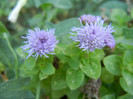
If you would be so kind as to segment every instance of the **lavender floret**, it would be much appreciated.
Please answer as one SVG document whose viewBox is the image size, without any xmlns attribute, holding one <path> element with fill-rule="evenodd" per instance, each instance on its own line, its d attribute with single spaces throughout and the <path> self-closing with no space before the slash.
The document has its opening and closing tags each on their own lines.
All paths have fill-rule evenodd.
<svg viewBox="0 0 133 99">
<path fill-rule="evenodd" d="M 104 27 L 103 25 L 104 23 L 104 19 L 103 21 L 100 17 L 90 16 L 92 17 L 92 21 L 91 19 L 88 19 L 90 21 L 83 21 L 86 22 L 85 24 L 81 22 L 82 26 L 80 27 L 74 27 L 70 30 L 73 31 L 70 33 L 74 36 L 69 37 L 72 38 L 75 42 L 79 42 L 79 45 L 77 45 L 81 50 L 82 48 L 84 52 L 86 50 L 89 51 L 94 51 L 96 49 L 101 49 L 106 46 L 111 47 L 109 48 L 113 48 L 115 46 L 115 42 L 114 38 L 112 34 L 113 31 L 114 33 L 113 27 L 112 29 L 111 25 L 108 25 Z M 85 14 L 84 18 L 86 16 Z M 86 20 L 87 20 L 87 19 L 83 18 Z M 98 19 L 96 20 L 93 19 Z"/>
<path fill-rule="evenodd" d="M 35 28 L 35 30 L 30 30 L 29 28 L 28 32 L 30 33 L 27 33 L 26 37 L 21 37 L 26 39 L 28 40 L 24 42 L 26 45 L 22 47 L 24 51 L 25 50 L 29 55 L 28 54 L 27 58 L 31 56 L 36 57 L 36 60 L 39 55 L 42 57 L 42 55 L 43 55 L 48 58 L 48 55 L 46 54 L 55 54 L 53 53 L 55 46 L 56 48 L 56 46 L 58 42 L 58 39 L 57 41 L 55 35 L 54 37 L 55 29 L 51 29 L 46 31 L 44 30 L 40 30 L 40 28 Z"/>
</svg>

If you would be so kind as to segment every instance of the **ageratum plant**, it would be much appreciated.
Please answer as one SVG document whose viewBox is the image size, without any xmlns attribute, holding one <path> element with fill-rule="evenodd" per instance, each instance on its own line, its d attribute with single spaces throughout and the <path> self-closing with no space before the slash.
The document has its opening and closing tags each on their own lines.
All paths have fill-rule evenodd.
<svg viewBox="0 0 133 99">
<path fill-rule="evenodd" d="M 79 19 L 81 24 L 81 27 L 73 27 L 71 30 L 70 34 L 73 36 L 69 37 L 76 42 L 76 47 L 78 47 L 83 50 L 81 51 L 83 52 L 77 52 L 82 54 L 79 55 L 79 59 L 78 60 L 76 60 L 80 62 L 76 65 L 79 65 L 79 70 L 80 70 L 88 77 L 92 79 L 85 85 L 84 84 L 83 92 L 86 96 L 88 99 L 90 98 L 94 98 L 98 99 L 99 87 L 100 89 L 101 82 L 99 78 L 101 74 L 101 65 L 100 63 L 104 54 L 102 51 L 102 48 L 106 46 L 107 46 L 112 49 L 115 45 L 115 40 L 112 34 L 114 31 L 112 26 L 110 25 L 108 25 L 104 26 L 104 20 L 99 16 L 86 15 L 82 15 Z M 70 84 L 73 84 L 73 80 L 72 82 L 69 82 L 69 77 L 68 80 L 68 85 L 72 90 L 76 88 L 82 84 L 83 82 L 81 81 L 78 86 L 72 87 L 75 85 L 71 86 Z M 66 71 L 69 72 L 73 73 L 73 69 Z M 81 80 L 85 79 L 84 78 L 84 75 L 82 79 L 81 75 L 83 74 L 80 74 Z M 84 53 L 83 51 L 87 51 L 89 53 Z M 95 90 L 94 92 L 91 90 Z M 71 76 L 73 75 L 72 73 Z M 71 66 L 71 63 L 70 64 Z"/>
<path fill-rule="evenodd" d="M 71 37 L 75 42 L 79 42 L 79 45 L 76 45 L 80 47 L 79 48 L 83 49 L 83 51 L 85 50 L 90 51 L 94 51 L 96 49 L 100 49 L 106 46 L 111 47 L 109 48 L 113 48 L 115 46 L 115 42 L 114 38 L 112 34 L 114 31 L 112 26 L 110 25 L 105 26 L 105 27 L 103 26 L 104 22 L 104 20 L 103 20 L 98 16 L 94 17 L 96 16 L 88 15 L 82 15 L 80 19 L 79 17 L 82 27 L 78 28 L 80 27 L 74 27 L 70 30 L 72 30 L 72 33 L 70 34 L 77 35 Z M 75 32 L 77 33 L 74 33 Z"/>
<path fill-rule="evenodd" d="M 0 23 L 0 82 L 0 99 L 69 99 L 115 99 L 132 99 L 133 95 L 133 71 L 132 67 L 133 63 L 133 37 L 132 33 L 133 29 L 133 25 L 132 21 L 133 15 L 133 10 L 130 9 L 131 0 L 128 0 L 128 4 L 121 0 L 104 0 L 104 2 L 99 2 L 96 0 L 57 0 L 51 0 L 46 0 L 44 3 L 43 0 L 31 2 L 27 0 L 18 0 L 17 6 L 10 12 L 14 12 L 10 14 L 8 13 L 13 7 L 15 0 L 12 2 L 9 9 L 6 5 L 7 0 L 3 0 L 5 1 L 0 1 L 0 18 L 3 20 Z M 86 12 L 90 14 L 86 14 L 83 15 L 78 18 L 73 18 Z M 27 31 L 27 27 L 33 28 L 37 27 L 33 29 L 29 29 L 25 35 L 25 31 Z M 6 22 L 8 14 L 9 15 L 8 20 L 12 23 Z M 102 16 L 95 16 L 91 14 L 98 14 Z M 120 9 L 116 9 L 116 4 Z M 7 25 L 8 31 L 4 25 Z M 35 2 L 35 6 L 38 8 L 33 7 Z M 127 14 L 126 9 L 129 9 Z M 23 34 L 22 38 L 19 37 Z M 67 9 L 71 8 L 71 10 Z"/>
</svg>

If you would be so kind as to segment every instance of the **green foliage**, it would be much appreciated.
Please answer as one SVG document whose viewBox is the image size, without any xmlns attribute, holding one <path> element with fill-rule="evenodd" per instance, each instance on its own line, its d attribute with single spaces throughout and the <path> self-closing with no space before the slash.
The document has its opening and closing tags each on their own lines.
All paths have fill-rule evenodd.
<svg viewBox="0 0 133 99">
<path fill-rule="evenodd" d="M 112 83 L 114 80 L 114 76 L 110 73 L 104 68 L 102 68 L 101 79 L 104 83 Z"/>
<path fill-rule="evenodd" d="M 117 23 L 121 25 L 127 23 L 130 19 L 131 18 L 127 15 L 126 11 L 125 11 L 122 9 L 113 9 L 111 13 L 110 20 Z M 124 19 L 124 20 L 123 21 L 123 19 Z"/>
<path fill-rule="evenodd" d="M 35 61 L 34 57 L 28 57 L 30 58 L 26 59 L 24 65 L 28 67 L 27 68 L 28 70 L 32 70 L 35 66 L 36 61 Z"/>
<path fill-rule="evenodd" d="M 56 91 L 52 91 L 52 98 L 57 99 L 58 99 L 64 95 L 66 95 L 64 94 L 68 92 L 68 89 L 64 89 L 62 90 Z"/>
<path fill-rule="evenodd" d="M 112 94 L 108 94 L 110 95 L 106 95 L 101 98 L 102 99 L 115 99 L 115 96 Z"/>
<path fill-rule="evenodd" d="M 4 2 L 1 0 L 0 1 L 0 5 L 1 3 L 0 10 L 0 17 L 4 15 L 5 16 L 7 16 L 10 12 L 11 8 L 15 5 L 16 0 L 11 0 L 13 1 L 9 3 L 11 4 L 7 6 L 7 2 L 8 4 L 9 2 L 10 1 L 6 0 Z"/>
<path fill-rule="evenodd" d="M 133 96 L 129 94 L 125 94 L 125 95 L 118 97 L 118 99 L 132 99 L 133 97 Z"/>
<path fill-rule="evenodd" d="M 76 70 L 78 69 L 80 65 L 80 62 L 81 58 L 80 60 L 81 50 L 80 49 L 75 46 L 77 45 L 71 45 L 67 47 L 66 50 L 66 54 L 70 56 L 68 57 L 67 61 L 71 68 L 72 68 Z"/>
<path fill-rule="evenodd" d="M 0 38 L 1 36 L 0 40 L 1 44 L 0 45 L 0 58 L 2 62 L 10 66 L 13 66 L 14 65 L 13 61 L 14 63 L 14 57 L 12 57 L 13 55 L 12 51 L 10 49 L 10 45 L 8 41 L 8 32 L 6 28 L 0 20 Z"/>
<path fill-rule="evenodd" d="M 59 61 L 63 63 L 67 61 L 68 57 L 66 54 L 65 50 L 66 48 L 65 44 L 58 44 L 58 45 L 55 49 L 56 54 L 55 52 L 56 56 L 61 60 Z"/>
<path fill-rule="evenodd" d="M 102 4 L 101 7 L 105 8 L 111 10 L 109 9 L 116 8 L 121 8 L 126 10 L 128 6 L 126 6 L 128 5 L 123 2 L 118 0 L 108 0 L 108 1 Z"/>
<path fill-rule="evenodd" d="M 133 28 L 128 28 L 124 27 L 123 30 L 123 34 L 126 39 L 133 39 L 133 32 L 132 34 Z"/>
<path fill-rule="evenodd" d="M 86 99 L 88 92 L 83 91 L 92 87 L 92 93 L 95 89 L 93 85 L 89 86 L 90 78 L 95 80 L 100 79 L 101 83 L 100 91 L 99 98 L 102 99 L 133 99 L 133 42 L 133 8 L 131 9 L 132 4 L 130 1 L 129 4 L 123 0 L 58 0 L 27 0 L 27 4 L 22 8 L 20 12 L 16 23 L 10 23 L 7 19 L 9 14 L 17 3 L 17 0 L 13 0 L 10 4 L 8 0 L 0 1 L 0 61 L 0 99 L 35 99 L 35 94 L 37 99 L 64 99 L 65 96 L 68 99 Z M 70 37 L 71 28 L 76 27 L 80 27 L 82 26 L 78 18 L 83 14 L 87 14 L 98 15 L 105 19 L 105 24 L 109 24 L 111 22 L 114 30 L 117 30 L 113 33 L 116 43 L 114 48 L 110 49 L 106 47 L 102 49 L 96 49 L 92 52 L 83 51 L 77 47 L 78 43 L 74 43 Z M 49 59 L 44 56 L 40 57 L 40 56 L 36 59 L 32 56 L 27 59 L 28 54 L 22 50 L 20 46 L 24 45 L 22 40 L 20 36 L 27 34 L 27 27 L 31 29 L 38 27 L 45 30 L 49 29 L 54 28 L 56 37 L 59 41 L 54 51 L 55 55 L 49 55 Z M 84 86 L 88 83 L 87 87 Z"/>
<path fill-rule="evenodd" d="M 133 77 L 132 79 L 133 74 L 126 70 L 125 69 L 122 73 L 123 77 L 120 79 L 120 83 L 123 89 L 130 94 L 133 95 L 132 90 L 133 92 L 133 87 L 132 82 L 133 84 Z"/>
<path fill-rule="evenodd" d="M 4 64 L 0 62 L 0 72 L 2 72 L 6 69 L 5 68 Z"/>
<path fill-rule="evenodd" d="M 56 28 L 55 34 L 58 38 L 59 40 L 60 38 L 60 43 L 70 44 L 72 41 L 69 37 L 68 39 L 69 35 L 68 37 L 71 28 L 74 27 L 80 27 L 80 23 L 78 19 L 79 18 L 73 18 L 65 20 L 61 22 L 60 22 L 53 27 Z"/>
<path fill-rule="evenodd" d="M 103 50 L 101 49 L 96 49 L 95 51 L 90 53 L 92 56 L 101 61 L 104 57 L 105 54 Z"/>
<path fill-rule="evenodd" d="M 80 92 L 79 90 L 75 90 L 73 91 L 69 91 L 67 94 L 68 98 L 73 99 L 78 99 Z"/>
<path fill-rule="evenodd" d="M 36 15 L 32 18 L 29 20 L 28 21 L 29 25 L 31 26 L 35 26 L 39 24 L 43 21 L 43 15 L 42 14 L 38 14 Z"/>
<path fill-rule="evenodd" d="M 122 27 L 122 34 L 118 36 L 121 36 L 116 39 L 118 43 L 125 44 L 133 46 L 132 41 L 133 43 L 133 33 L 132 35 L 133 28 Z"/>
<path fill-rule="evenodd" d="M 79 68 L 80 62 L 78 57 L 69 57 L 68 62 L 71 68 L 75 69 L 76 70 Z"/>
<path fill-rule="evenodd" d="M 0 87 L 0 97 L 3 99 L 19 99 L 30 98 L 34 98 L 34 95 L 31 93 L 32 92 L 27 90 L 23 87 L 27 85 L 27 83 L 31 80 L 28 78 L 20 78 L 22 79 L 11 80 L 7 82 L 1 84 Z"/>
<path fill-rule="evenodd" d="M 4 38 L 4 33 L 8 33 L 8 32 L 6 28 L 0 20 L 0 37 Z"/>
<path fill-rule="evenodd" d="M 60 0 L 44 0 L 46 1 L 42 0 L 34 0 L 36 7 L 38 7 L 45 4 L 51 4 L 58 8 L 68 9 L 72 7 L 72 4 L 70 0 L 62 0 L 64 1 Z"/>
<path fill-rule="evenodd" d="M 89 56 L 81 60 L 84 62 L 81 64 L 80 65 L 81 70 L 89 77 L 96 79 L 98 79 L 100 77 L 101 71 L 101 66 L 99 61 L 95 58 L 90 58 Z"/>
<path fill-rule="evenodd" d="M 11 47 L 8 41 L 4 39 L 1 39 L 0 37 L 0 43 L 1 41 L 0 48 L 0 60 L 5 64 L 11 67 L 13 67 L 15 64 L 15 58 L 13 54 L 11 49 L 9 48 Z M 8 39 L 8 38 L 7 37 L 7 39 Z"/>
<path fill-rule="evenodd" d="M 82 71 L 80 70 L 74 70 L 70 68 L 69 70 L 68 68 L 66 75 L 66 79 L 68 87 L 72 90 L 77 89 L 82 83 L 84 79 L 84 75 Z"/>
<path fill-rule="evenodd" d="M 128 70 L 133 73 L 133 51 L 132 50 L 129 50 L 125 51 L 123 59 L 124 68 Z"/>
<path fill-rule="evenodd" d="M 66 71 L 65 71 L 61 69 L 59 69 L 59 71 L 58 69 L 52 79 L 51 85 L 53 90 L 59 90 L 63 89 L 67 87 L 66 82 Z"/>
<path fill-rule="evenodd" d="M 122 58 L 120 56 L 116 55 L 111 55 L 109 56 L 104 58 L 104 64 L 107 70 L 111 73 L 115 75 L 121 75 L 122 63 Z"/>
<path fill-rule="evenodd" d="M 55 73 L 55 69 L 51 63 L 47 62 L 43 63 L 45 64 L 40 64 L 39 68 L 40 66 L 40 71 L 41 71 L 39 75 L 40 80 L 42 80 L 46 78 L 50 75 L 54 74 Z"/>
<path fill-rule="evenodd" d="M 128 7 L 129 6 L 125 3 L 119 0 L 107 0 L 107 1 L 100 5 L 100 9 L 104 9 L 103 10 L 105 14 L 105 15 L 110 16 L 110 14 L 111 10 L 117 8 L 117 9 L 121 9 L 126 10 Z M 118 13 L 119 13 L 119 12 L 118 11 Z"/>
<path fill-rule="evenodd" d="M 131 18 L 133 18 L 133 7 L 131 10 Z"/>
</svg>

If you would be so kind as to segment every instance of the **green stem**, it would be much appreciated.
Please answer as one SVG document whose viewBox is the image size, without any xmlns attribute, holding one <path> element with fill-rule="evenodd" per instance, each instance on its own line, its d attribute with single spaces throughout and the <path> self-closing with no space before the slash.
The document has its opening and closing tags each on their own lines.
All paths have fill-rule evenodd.
<svg viewBox="0 0 133 99">
<path fill-rule="evenodd" d="M 36 99 L 39 99 L 40 97 L 40 82 L 39 80 L 36 92 Z"/>
<path fill-rule="evenodd" d="M 7 34 L 5 34 L 5 38 L 7 42 L 9 48 L 13 54 L 15 59 L 15 73 L 17 79 L 18 77 L 17 63 L 18 64 L 17 56 L 11 45 L 7 36 Z"/>
</svg>

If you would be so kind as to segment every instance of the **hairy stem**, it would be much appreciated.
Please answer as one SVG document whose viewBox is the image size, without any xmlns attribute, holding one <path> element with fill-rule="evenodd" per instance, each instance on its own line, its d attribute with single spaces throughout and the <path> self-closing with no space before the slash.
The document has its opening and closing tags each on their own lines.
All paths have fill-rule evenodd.
<svg viewBox="0 0 133 99">
<path fill-rule="evenodd" d="M 5 34 L 5 38 L 7 42 L 9 48 L 13 54 L 13 55 L 15 59 L 15 75 L 17 79 L 18 77 L 18 68 L 17 70 L 18 61 L 17 56 L 11 45 L 7 36 L 7 34 Z"/>
<path fill-rule="evenodd" d="M 36 99 L 39 99 L 40 97 L 40 81 L 39 81 L 37 86 L 36 93 Z"/>
</svg>

